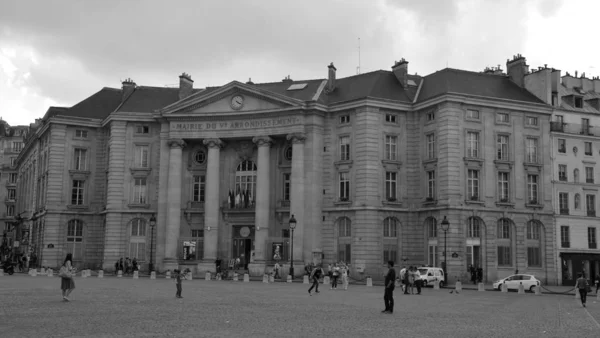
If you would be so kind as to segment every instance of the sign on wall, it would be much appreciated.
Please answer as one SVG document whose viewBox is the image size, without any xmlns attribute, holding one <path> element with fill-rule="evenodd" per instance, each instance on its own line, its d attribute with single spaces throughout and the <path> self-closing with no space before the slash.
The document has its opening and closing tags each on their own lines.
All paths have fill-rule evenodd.
<svg viewBox="0 0 600 338">
<path fill-rule="evenodd" d="M 295 117 L 282 117 L 280 118 L 258 119 L 237 120 L 227 121 L 195 122 L 188 123 L 172 122 L 170 126 L 172 131 L 184 131 L 213 130 L 239 130 L 258 129 L 276 127 L 284 127 L 298 124 L 301 122 L 299 118 Z"/>
</svg>

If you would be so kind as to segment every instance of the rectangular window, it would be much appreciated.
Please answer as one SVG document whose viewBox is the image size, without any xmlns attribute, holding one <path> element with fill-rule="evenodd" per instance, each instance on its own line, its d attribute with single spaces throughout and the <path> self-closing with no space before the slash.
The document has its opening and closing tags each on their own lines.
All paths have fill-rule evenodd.
<svg viewBox="0 0 600 338">
<path fill-rule="evenodd" d="M 283 200 L 286 201 L 290 201 L 291 187 L 291 174 L 289 173 L 284 173 L 283 176 Z"/>
<path fill-rule="evenodd" d="M 509 178 L 510 173 L 508 172 L 498 172 L 498 190 L 499 198 L 500 202 L 509 202 L 509 187 L 510 183 Z"/>
<path fill-rule="evenodd" d="M 147 202 L 146 198 L 147 194 L 147 184 L 146 178 L 135 178 L 134 180 L 134 184 L 133 199 L 132 203 L 137 204 L 146 204 Z"/>
<path fill-rule="evenodd" d="M 473 158 L 478 158 L 479 156 L 479 136 L 480 136 L 479 132 L 468 132 L 467 135 L 467 156 Z"/>
<path fill-rule="evenodd" d="M 16 189 L 7 189 L 7 199 L 10 201 L 14 201 L 16 198 Z"/>
<path fill-rule="evenodd" d="M 589 135 L 590 129 L 590 120 L 587 118 L 582 118 L 581 121 L 581 134 L 588 135 Z"/>
<path fill-rule="evenodd" d="M 540 267 L 542 266 L 541 261 L 541 248 L 539 247 L 527 247 L 527 252 L 528 266 L 533 267 Z"/>
<path fill-rule="evenodd" d="M 13 152 L 20 152 L 23 148 L 24 144 L 23 142 L 13 141 L 12 144 L 12 148 Z"/>
<path fill-rule="evenodd" d="M 432 170 L 427 172 L 427 198 L 431 200 L 434 200 L 436 195 L 436 181 L 435 172 L 436 171 Z"/>
<path fill-rule="evenodd" d="M 558 139 L 558 152 L 561 153 L 566 153 L 566 140 L 564 139 Z"/>
<path fill-rule="evenodd" d="M 505 113 L 497 113 L 496 118 L 497 116 L 497 122 L 502 123 L 509 123 L 509 114 Z"/>
<path fill-rule="evenodd" d="M 509 159 L 509 136 L 507 135 L 498 135 L 497 138 L 497 160 L 506 161 L 510 160 Z"/>
<path fill-rule="evenodd" d="M 586 183 L 594 183 L 594 168 L 592 167 L 585 167 L 586 179 Z"/>
<path fill-rule="evenodd" d="M 149 146 L 143 145 L 145 146 L 135 146 L 135 167 L 138 168 L 148 168 L 149 166 Z"/>
<path fill-rule="evenodd" d="M 81 130 L 77 129 L 76 131 L 75 129 L 75 137 L 78 138 L 87 138 L 88 136 L 88 131 L 86 130 Z"/>
<path fill-rule="evenodd" d="M 86 149 L 76 148 L 74 151 L 74 157 L 75 155 L 74 162 L 74 170 L 83 171 L 85 171 L 87 168 L 86 164 L 87 160 L 87 151 Z"/>
<path fill-rule="evenodd" d="M 341 115 L 340 118 L 340 124 L 346 124 L 350 123 L 350 115 Z"/>
<path fill-rule="evenodd" d="M 538 204 L 538 175 L 531 174 L 527 174 L 527 179 L 528 202 L 530 204 Z"/>
<path fill-rule="evenodd" d="M 349 173 L 347 172 L 340 172 L 339 175 L 339 195 L 340 201 L 349 201 L 349 190 L 350 186 L 349 179 Z"/>
<path fill-rule="evenodd" d="M 526 125 L 531 126 L 538 126 L 538 118 L 536 117 L 532 117 L 528 116 L 527 118 L 526 116 Z"/>
<path fill-rule="evenodd" d="M 351 244 L 346 244 L 340 243 L 338 246 L 338 260 L 346 262 L 351 262 Z"/>
<path fill-rule="evenodd" d="M 85 181 L 83 180 L 73 180 L 72 183 L 72 190 L 71 205 L 83 205 L 84 203 L 84 185 Z"/>
<path fill-rule="evenodd" d="M 478 120 L 480 119 L 480 115 L 479 111 L 475 110 L 468 109 L 467 112 L 467 118 L 470 119 L 474 119 Z"/>
<path fill-rule="evenodd" d="M 478 201 L 479 199 L 479 170 L 475 170 L 470 169 L 468 170 L 467 187 L 467 193 L 470 200 Z"/>
<path fill-rule="evenodd" d="M 560 238 L 561 240 L 561 247 L 564 248 L 569 248 L 570 246 L 570 235 L 569 226 L 561 226 Z"/>
<path fill-rule="evenodd" d="M 567 165 L 565 165 L 559 164 L 559 181 L 567 181 Z"/>
<path fill-rule="evenodd" d="M 568 193 L 559 193 L 559 210 L 560 214 L 563 214 L 568 215 L 569 213 L 569 202 Z"/>
<path fill-rule="evenodd" d="M 83 225 L 78 221 L 71 221 L 68 225 L 67 229 L 66 246 L 66 251 L 73 254 L 73 259 L 79 261 L 83 260 Z"/>
<path fill-rule="evenodd" d="M 350 137 L 348 136 L 343 136 L 339 138 L 340 144 L 340 160 L 344 161 L 345 160 L 350 160 Z"/>
<path fill-rule="evenodd" d="M 435 134 L 433 133 L 426 135 L 427 153 L 427 158 L 430 159 L 434 159 L 436 158 L 435 149 Z"/>
<path fill-rule="evenodd" d="M 574 104 L 575 108 L 583 108 L 583 101 L 581 97 L 574 97 Z"/>
<path fill-rule="evenodd" d="M 530 163 L 538 163 L 538 139 L 536 138 L 532 138 L 528 137 L 526 140 L 526 161 Z"/>
<path fill-rule="evenodd" d="M 587 216 L 591 217 L 595 217 L 596 216 L 596 212 L 595 208 L 596 204 L 595 199 L 595 195 L 587 194 L 586 195 L 586 204 Z"/>
<path fill-rule="evenodd" d="M 149 126 L 147 125 L 136 125 L 135 129 L 135 133 L 138 134 L 149 134 Z"/>
<path fill-rule="evenodd" d="M 588 248 L 592 249 L 596 249 L 597 248 L 596 229 L 595 227 L 588 227 Z"/>
<path fill-rule="evenodd" d="M 429 245 L 428 248 L 428 264 L 431 266 L 438 266 L 437 257 L 437 246 L 435 245 Z"/>
<path fill-rule="evenodd" d="M 17 157 L 11 157 L 10 160 L 10 166 L 12 167 L 16 167 L 17 161 Z"/>
<path fill-rule="evenodd" d="M 430 121 L 434 121 L 435 119 L 435 113 L 433 112 L 428 112 L 427 115 L 427 119 L 428 123 Z"/>
<path fill-rule="evenodd" d="M 6 210 L 7 210 L 6 215 L 9 216 L 15 216 L 15 206 L 13 205 L 7 205 Z"/>
<path fill-rule="evenodd" d="M 383 257 L 383 263 L 386 264 L 389 260 L 396 262 L 397 260 L 397 246 L 394 244 L 384 244 Z"/>
<path fill-rule="evenodd" d="M 585 147 L 585 155 L 588 156 L 592 156 L 593 149 L 592 148 L 592 142 L 584 142 Z"/>
<path fill-rule="evenodd" d="M 386 135 L 385 140 L 385 156 L 386 160 L 390 160 L 395 161 L 397 158 L 397 136 L 394 136 Z"/>
<path fill-rule="evenodd" d="M 193 188 L 192 201 L 195 202 L 205 202 L 205 176 L 203 175 L 195 175 L 197 176 L 193 176 Z"/>
<path fill-rule="evenodd" d="M 511 251 L 511 250 L 510 246 L 498 246 L 498 265 L 501 266 L 512 266 Z"/>
<path fill-rule="evenodd" d="M 396 123 L 397 119 L 396 115 L 394 114 L 386 114 L 385 117 L 386 122 L 391 123 Z"/>
<path fill-rule="evenodd" d="M 9 173 L 8 179 L 8 183 L 11 184 L 16 184 L 17 180 L 17 173 Z"/>
<path fill-rule="evenodd" d="M 136 258 L 138 262 L 142 262 L 145 261 L 145 255 L 146 251 L 145 242 L 130 242 L 129 245 L 129 256 L 132 257 Z"/>
<path fill-rule="evenodd" d="M 386 172 L 386 199 L 389 201 L 396 201 L 397 197 L 396 195 L 397 191 L 397 173 L 395 172 Z"/>
</svg>

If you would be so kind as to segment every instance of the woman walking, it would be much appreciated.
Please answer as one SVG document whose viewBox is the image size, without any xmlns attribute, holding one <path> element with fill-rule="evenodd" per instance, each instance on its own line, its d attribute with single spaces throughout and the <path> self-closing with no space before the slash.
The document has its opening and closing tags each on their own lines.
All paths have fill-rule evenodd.
<svg viewBox="0 0 600 338">
<path fill-rule="evenodd" d="M 344 290 L 346 290 L 348 289 L 349 281 L 349 270 L 348 266 L 344 263 L 343 263 L 341 268 L 342 280 Z"/>
<path fill-rule="evenodd" d="M 74 273 L 74 269 L 72 266 L 72 254 L 68 252 L 58 275 L 61 277 L 61 288 L 63 297 L 63 301 L 70 301 L 68 297 L 69 297 L 70 293 L 75 289 L 75 284 L 72 277 Z"/>
</svg>

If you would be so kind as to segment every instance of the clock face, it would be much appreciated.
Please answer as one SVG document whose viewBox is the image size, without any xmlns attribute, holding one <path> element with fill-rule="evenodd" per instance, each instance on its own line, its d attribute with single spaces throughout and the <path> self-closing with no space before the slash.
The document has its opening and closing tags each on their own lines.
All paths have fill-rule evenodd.
<svg viewBox="0 0 600 338">
<path fill-rule="evenodd" d="M 238 110 L 242 108 L 244 100 L 243 96 L 239 95 L 234 95 L 231 101 L 231 107 L 236 110 Z"/>
</svg>

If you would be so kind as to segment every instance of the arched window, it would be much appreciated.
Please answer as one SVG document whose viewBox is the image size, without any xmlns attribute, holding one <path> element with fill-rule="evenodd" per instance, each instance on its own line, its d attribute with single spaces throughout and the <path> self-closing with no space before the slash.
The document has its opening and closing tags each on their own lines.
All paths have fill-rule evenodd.
<svg viewBox="0 0 600 338">
<path fill-rule="evenodd" d="M 428 240 L 428 265 L 433 266 L 438 266 L 438 259 L 437 248 L 438 244 L 437 235 L 437 222 L 435 218 L 430 217 L 425 220 L 425 229 Z"/>
<path fill-rule="evenodd" d="M 74 219 L 68 222 L 67 230 L 66 243 L 66 247 L 67 253 L 72 253 L 74 261 L 81 261 L 84 259 L 83 254 L 83 221 Z"/>
<path fill-rule="evenodd" d="M 351 263 L 351 240 L 352 242 L 351 233 L 351 220 L 347 217 L 340 217 L 337 222 L 338 234 L 338 261 L 342 261 L 347 263 Z"/>
<path fill-rule="evenodd" d="M 138 262 L 142 262 L 146 260 L 146 224 L 145 220 L 140 218 L 135 218 L 130 223 L 130 234 L 129 253 L 128 255 L 130 259 L 136 258 Z"/>
<path fill-rule="evenodd" d="M 234 201 L 236 207 L 246 207 L 253 206 L 255 202 L 256 183 L 257 173 L 257 166 L 251 160 L 247 160 L 240 163 L 237 168 L 235 178 L 235 192 Z"/>
<path fill-rule="evenodd" d="M 577 211 L 578 210 L 580 209 L 580 194 L 578 193 L 576 193 L 574 197 L 574 207 Z"/>
<path fill-rule="evenodd" d="M 574 182 L 577 183 L 579 182 L 579 169 L 575 168 L 577 169 L 574 169 Z"/>
<path fill-rule="evenodd" d="M 391 260 L 392 261 L 397 262 L 397 254 L 398 250 L 397 239 L 397 222 L 396 218 L 390 217 L 386 217 L 383 222 L 383 262 L 384 264 Z"/>
<path fill-rule="evenodd" d="M 529 267 L 541 267 L 542 265 L 541 249 L 542 231 L 542 227 L 539 221 L 535 220 L 530 220 L 527 224 L 527 259 Z"/>
<path fill-rule="evenodd" d="M 471 266 L 475 268 L 481 267 L 481 222 L 480 218 L 476 217 L 469 217 L 467 221 L 467 228 L 466 251 L 466 261 L 467 267 Z"/>
<path fill-rule="evenodd" d="M 498 252 L 497 257 L 499 267 L 500 266 L 512 266 L 512 226 L 512 221 L 508 219 L 499 219 L 497 227 L 497 248 Z"/>
</svg>

